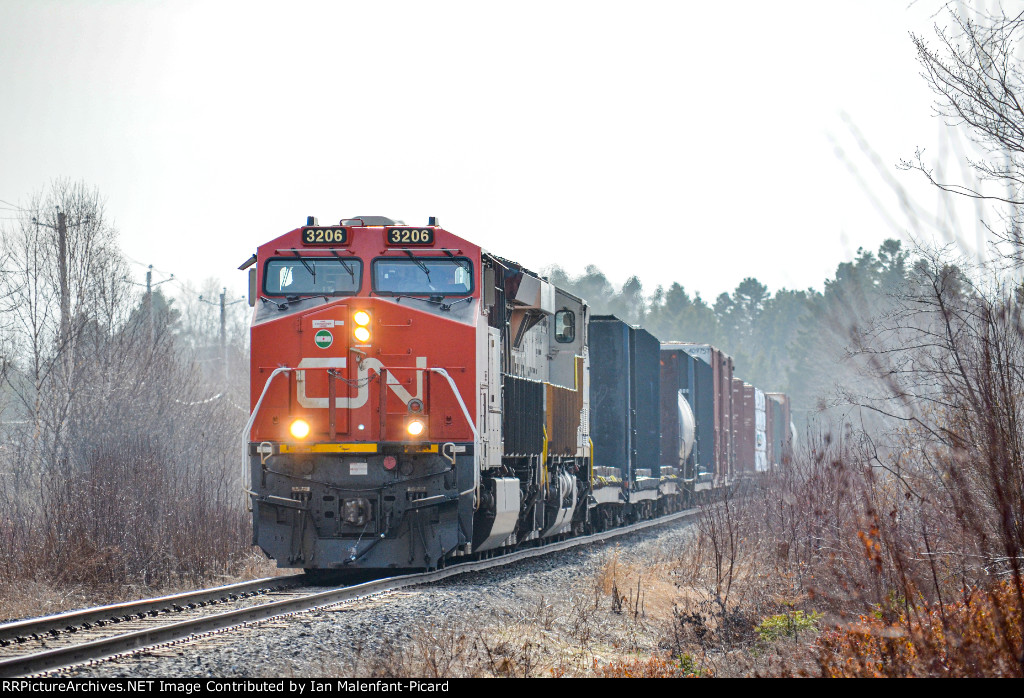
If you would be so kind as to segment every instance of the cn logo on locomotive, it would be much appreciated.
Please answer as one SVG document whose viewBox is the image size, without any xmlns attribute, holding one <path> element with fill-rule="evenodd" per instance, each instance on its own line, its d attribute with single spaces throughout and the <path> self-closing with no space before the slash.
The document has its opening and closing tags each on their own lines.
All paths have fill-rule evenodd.
<svg viewBox="0 0 1024 698">
<path fill-rule="evenodd" d="M 304 368 L 331 369 L 344 369 L 347 365 L 347 359 L 343 357 L 322 357 L 318 358 L 306 357 L 299 362 L 296 373 L 296 397 L 300 405 L 307 408 L 327 409 L 329 405 L 329 397 L 310 397 L 306 391 L 306 380 Z M 365 358 L 358 362 L 356 382 L 358 386 L 356 397 L 335 397 L 335 407 L 341 409 L 356 409 L 365 405 L 369 396 L 370 370 L 380 376 L 384 368 L 383 364 L 376 358 Z M 423 401 L 423 374 L 427 367 L 427 357 L 417 356 L 416 361 L 416 392 L 412 395 L 389 370 L 387 374 L 387 387 L 403 402 L 408 403 L 413 399 Z"/>
</svg>

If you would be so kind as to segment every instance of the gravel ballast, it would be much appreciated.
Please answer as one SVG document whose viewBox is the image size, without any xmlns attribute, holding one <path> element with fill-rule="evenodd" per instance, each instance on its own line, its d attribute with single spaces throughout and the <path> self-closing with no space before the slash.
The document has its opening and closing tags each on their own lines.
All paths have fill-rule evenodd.
<svg viewBox="0 0 1024 698">
<path fill-rule="evenodd" d="M 600 664 L 623 657 L 653 654 L 663 650 L 671 612 L 669 571 L 692 531 L 692 523 L 676 522 L 597 544 L 527 560 L 507 566 L 271 620 L 86 666 L 62 670 L 49 675 L 84 677 L 178 677 L 437 676 L 484 675 L 504 676 L 579 675 Z"/>
</svg>

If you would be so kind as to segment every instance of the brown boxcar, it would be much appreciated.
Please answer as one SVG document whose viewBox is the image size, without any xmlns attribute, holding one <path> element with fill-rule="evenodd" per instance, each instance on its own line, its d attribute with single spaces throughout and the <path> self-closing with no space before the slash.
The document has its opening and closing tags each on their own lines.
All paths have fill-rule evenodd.
<svg viewBox="0 0 1024 698">
<path fill-rule="evenodd" d="M 755 472 L 755 446 L 756 442 L 755 425 L 755 413 L 754 386 L 745 383 L 740 379 L 733 379 L 733 404 L 734 408 L 733 423 L 733 432 L 735 455 L 735 467 L 738 475 L 746 475 Z"/>
</svg>

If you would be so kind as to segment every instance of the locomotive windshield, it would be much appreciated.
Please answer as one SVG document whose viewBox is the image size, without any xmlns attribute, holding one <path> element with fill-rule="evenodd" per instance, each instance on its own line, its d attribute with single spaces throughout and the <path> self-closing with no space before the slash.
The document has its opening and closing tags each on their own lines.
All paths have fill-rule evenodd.
<svg viewBox="0 0 1024 698">
<path fill-rule="evenodd" d="M 323 295 L 352 295 L 358 292 L 361 286 L 362 263 L 357 259 L 344 259 L 333 257 L 316 256 L 318 257 L 284 258 L 269 259 L 265 268 L 264 281 L 264 291 L 268 296 Z"/>
<path fill-rule="evenodd" d="M 409 259 L 393 258 L 381 258 L 374 261 L 372 267 L 373 289 L 376 293 L 399 295 L 469 295 L 472 290 L 472 266 L 469 260 L 461 258 L 414 257 Z"/>
</svg>

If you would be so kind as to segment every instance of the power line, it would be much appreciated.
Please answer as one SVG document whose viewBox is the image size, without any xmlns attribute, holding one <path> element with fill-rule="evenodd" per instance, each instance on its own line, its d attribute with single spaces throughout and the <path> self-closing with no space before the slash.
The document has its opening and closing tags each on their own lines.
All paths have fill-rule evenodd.
<svg viewBox="0 0 1024 698">
<path fill-rule="evenodd" d="M 148 267 L 148 265 L 138 261 L 133 258 L 122 252 L 122 256 L 128 261 L 133 264 L 141 266 Z"/>
<path fill-rule="evenodd" d="M 180 292 L 187 294 L 194 297 L 201 297 L 201 295 L 194 290 L 186 286 L 184 281 L 178 278 L 174 278 L 172 283 L 177 286 Z"/>
<path fill-rule="evenodd" d="M 165 271 L 155 267 L 154 265 L 141 262 L 121 252 L 122 256 L 131 263 L 160 273 L 166 276 L 173 277 L 173 273 Z"/>
<path fill-rule="evenodd" d="M 186 285 L 187 282 L 176 277 L 172 282 L 177 285 L 181 293 L 186 294 L 195 299 L 202 300 L 202 294 L 194 289 Z"/>
<path fill-rule="evenodd" d="M 137 260 L 121 252 L 124 259 L 133 264 L 147 269 L 147 273 L 157 272 L 167 277 L 158 282 L 159 284 L 170 283 L 175 286 L 181 294 L 186 295 L 194 299 L 203 300 L 202 293 L 189 286 L 188 280 L 174 274 L 174 273 L 159 269 L 152 265 Z M 129 279 L 125 279 L 130 283 L 137 286 L 144 286 L 145 284 Z M 245 300 L 245 296 L 241 295 L 239 300 Z M 227 305 L 231 305 L 241 301 L 236 301 Z"/>
<path fill-rule="evenodd" d="M 17 205 L 4 200 L 0 199 L 0 204 L 4 204 L 8 207 L 12 207 L 13 209 L 26 212 L 30 212 L 30 209 L 25 209 Z"/>
</svg>

